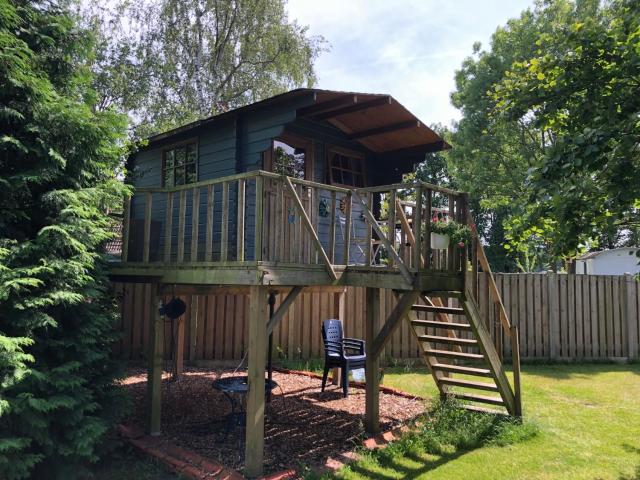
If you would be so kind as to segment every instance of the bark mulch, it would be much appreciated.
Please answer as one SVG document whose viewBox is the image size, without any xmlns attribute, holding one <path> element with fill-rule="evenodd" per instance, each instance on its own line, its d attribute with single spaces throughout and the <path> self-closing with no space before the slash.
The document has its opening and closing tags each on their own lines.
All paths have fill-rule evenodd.
<svg viewBox="0 0 640 480">
<path fill-rule="evenodd" d="M 279 385 L 266 409 L 265 428 L 265 474 L 292 468 L 323 466 L 329 457 L 336 458 L 342 453 L 362 445 L 364 433 L 365 390 L 351 387 L 348 399 L 343 399 L 339 387 L 330 385 L 321 393 L 321 380 L 298 374 L 274 372 L 273 378 Z M 222 394 L 212 388 L 212 380 L 233 375 L 233 370 L 188 368 L 176 382 L 163 377 L 162 406 L 162 432 L 179 446 L 190 449 L 221 464 L 240 470 L 244 467 L 244 426 L 236 426 L 225 440 L 224 435 L 226 417 L 230 411 L 229 401 Z M 382 430 L 388 430 L 414 419 L 425 411 L 424 400 L 380 392 L 380 421 Z M 132 370 L 123 383 L 133 399 L 133 409 L 130 421 L 136 423 L 145 422 L 146 371 Z M 246 374 L 241 371 L 234 375 Z"/>
</svg>

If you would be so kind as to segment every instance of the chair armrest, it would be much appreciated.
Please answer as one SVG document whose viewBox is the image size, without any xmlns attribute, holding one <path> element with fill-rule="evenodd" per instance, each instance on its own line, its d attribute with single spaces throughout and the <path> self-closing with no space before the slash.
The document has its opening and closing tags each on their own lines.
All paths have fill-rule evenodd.
<svg viewBox="0 0 640 480">
<path fill-rule="evenodd" d="M 343 345 L 344 349 L 354 350 L 358 351 L 360 355 L 365 355 L 365 341 L 361 339 L 348 338 L 344 337 L 343 340 Z"/>
</svg>

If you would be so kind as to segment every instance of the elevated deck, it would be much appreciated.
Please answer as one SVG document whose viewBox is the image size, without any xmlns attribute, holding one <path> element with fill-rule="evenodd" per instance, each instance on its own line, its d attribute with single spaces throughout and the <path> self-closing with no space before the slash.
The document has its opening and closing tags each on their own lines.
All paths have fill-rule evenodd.
<svg viewBox="0 0 640 480">
<path fill-rule="evenodd" d="M 124 207 L 122 255 L 112 261 L 110 272 L 113 279 L 127 281 L 154 281 L 166 284 L 202 285 L 329 286 L 361 286 L 399 290 L 440 291 L 463 291 L 470 246 L 452 246 L 445 250 L 432 250 L 429 238 L 430 218 L 437 213 L 465 223 L 468 214 L 466 194 L 420 182 L 398 184 L 359 189 L 350 189 L 302 180 L 262 171 L 248 173 L 171 188 L 138 188 Z M 404 198 L 418 199 L 410 202 Z"/>
</svg>

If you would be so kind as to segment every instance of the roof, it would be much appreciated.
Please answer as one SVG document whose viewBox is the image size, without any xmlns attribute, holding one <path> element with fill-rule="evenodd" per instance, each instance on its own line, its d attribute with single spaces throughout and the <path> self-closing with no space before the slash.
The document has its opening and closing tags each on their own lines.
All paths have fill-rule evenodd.
<svg viewBox="0 0 640 480">
<path fill-rule="evenodd" d="M 577 260 L 586 260 L 594 258 L 604 253 L 610 252 L 623 251 L 635 251 L 639 249 L 638 247 L 619 247 L 621 248 L 603 250 L 597 251 L 588 252 L 577 258 Z"/>
<path fill-rule="evenodd" d="M 242 107 L 191 123 L 148 138 L 150 143 L 212 123 L 235 117 L 253 111 L 289 101 L 297 97 L 311 94 L 313 103 L 297 109 L 296 114 L 298 118 L 303 117 L 315 120 L 326 121 L 343 132 L 351 139 L 357 141 L 367 148 L 377 153 L 400 153 L 405 152 L 418 153 L 438 151 L 450 148 L 449 144 L 390 95 L 303 88 L 294 90 Z"/>
</svg>

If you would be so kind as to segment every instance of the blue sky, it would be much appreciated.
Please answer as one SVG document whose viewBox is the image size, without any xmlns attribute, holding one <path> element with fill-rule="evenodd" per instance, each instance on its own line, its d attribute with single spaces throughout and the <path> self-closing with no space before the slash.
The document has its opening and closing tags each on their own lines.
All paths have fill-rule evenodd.
<svg viewBox="0 0 640 480">
<path fill-rule="evenodd" d="M 288 0 L 289 17 L 309 26 L 310 34 L 323 36 L 330 44 L 331 50 L 323 53 L 316 63 L 316 71 L 319 78 L 318 88 L 379 93 L 389 93 L 427 124 L 439 122 L 447 125 L 461 115 L 450 103 L 449 96 L 454 87 L 454 73 L 464 59 L 471 54 L 473 42 L 479 41 L 487 48 L 492 32 L 510 18 L 519 16 L 521 11 L 533 5 L 533 0 L 457 0 L 453 1 L 417 0 Z"/>
</svg>

